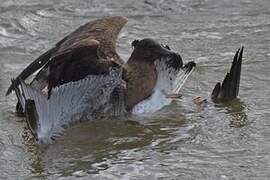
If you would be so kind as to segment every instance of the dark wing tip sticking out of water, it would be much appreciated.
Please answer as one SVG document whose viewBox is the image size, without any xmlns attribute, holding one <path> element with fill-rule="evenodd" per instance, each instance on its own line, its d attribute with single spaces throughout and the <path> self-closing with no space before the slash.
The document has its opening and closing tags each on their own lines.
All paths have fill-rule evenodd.
<svg viewBox="0 0 270 180">
<path fill-rule="evenodd" d="M 37 132 L 38 124 L 36 124 L 40 121 L 38 121 L 39 117 L 38 114 L 34 100 L 28 99 L 26 99 L 22 88 L 22 93 L 18 85 L 23 82 L 22 81 L 21 79 L 16 79 L 18 80 L 12 79 L 11 82 L 11 86 L 14 87 L 14 90 L 17 97 L 20 105 L 24 107 L 25 117 L 26 115 L 26 120 L 28 127 L 35 138 L 37 141 Z"/>
<path fill-rule="evenodd" d="M 13 90 L 20 84 L 20 80 L 25 80 L 27 78 L 43 66 L 50 60 L 52 53 L 54 53 L 56 51 L 56 47 L 54 47 L 46 52 L 40 56 L 24 69 L 17 77 L 17 78 L 12 80 L 12 83 L 8 89 L 6 93 L 6 96 L 8 96 L 12 91 Z"/>
<path fill-rule="evenodd" d="M 231 67 L 230 72 L 226 74 L 226 75 L 222 83 L 222 85 L 219 81 L 215 86 L 212 92 L 211 97 L 214 103 L 215 102 L 224 102 L 232 100 L 238 97 L 240 82 L 241 70 L 243 51 L 244 47 L 242 45 L 242 47 L 238 49 L 234 57 Z"/>
</svg>

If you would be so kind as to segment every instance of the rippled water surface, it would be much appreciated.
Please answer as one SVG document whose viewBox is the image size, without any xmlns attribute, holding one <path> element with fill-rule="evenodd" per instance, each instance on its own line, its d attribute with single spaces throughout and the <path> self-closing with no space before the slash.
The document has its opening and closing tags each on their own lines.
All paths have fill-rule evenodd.
<svg viewBox="0 0 270 180">
<path fill-rule="evenodd" d="M 0 140 L 0 179 L 72 179 L 76 178 L 85 179 L 228 179 L 270 179 L 270 173 L 270 99 L 269 82 L 270 72 L 270 0 L 179 0 L 163 1 L 147 0 L 143 1 L 121 0 L 112 1 L 100 0 L 85 1 L 61 0 L 57 1 L 51 0 L 44 1 L 32 0 L 1 0 L 0 7 Z M 14 93 L 6 98 L 4 95 L 11 78 L 15 76 L 36 57 L 77 27 L 88 21 L 108 15 L 126 15 L 130 20 L 119 36 L 118 51 L 126 60 L 131 52 L 130 42 L 137 38 L 152 37 L 170 46 L 181 54 L 185 62 L 195 60 L 198 66 L 182 90 L 183 97 L 180 101 L 176 101 L 153 115 L 140 116 L 81 123 L 70 128 L 54 144 L 44 147 L 36 144 L 30 136 L 23 118 L 16 117 L 14 113 L 16 99 Z M 240 92 L 240 99 L 224 105 L 209 103 L 207 107 L 202 110 L 192 103 L 192 96 L 200 95 L 207 98 L 216 82 L 222 80 L 230 65 L 234 53 L 241 45 L 245 45 Z"/>
</svg>

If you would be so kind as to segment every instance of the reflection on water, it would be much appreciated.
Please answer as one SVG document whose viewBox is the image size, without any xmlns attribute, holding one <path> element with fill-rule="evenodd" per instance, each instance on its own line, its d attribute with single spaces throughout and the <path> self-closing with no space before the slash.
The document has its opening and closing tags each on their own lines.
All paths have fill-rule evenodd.
<svg viewBox="0 0 270 180">
<path fill-rule="evenodd" d="M 219 109 L 224 109 L 226 110 L 226 114 L 230 115 L 232 118 L 230 121 L 230 126 L 233 127 L 241 127 L 246 125 L 251 122 L 248 121 L 248 118 L 246 113 L 247 109 L 248 108 L 244 102 L 239 99 L 232 100 L 234 101 L 219 104 L 215 104 L 215 106 Z"/>
<path fill-rule="evenodd" d="M 104 0 L 78 1 L 69 0 L 47 1 L 24 0 L 18 1 L 5 0 L 0 5 L 0 145 L 0 179 L 72 179 L 76 178 L 87 179 L 222 179 L 269 179 L 270 147 L 270 123 L 269 118 L 270 96 L 268 75 L 270 67 L 269 33 L 270 27 L 269 0 L 252 1 L 248 0 L 235 1 L 231 0 L 183 0 L 161 1 L 149 0 L 145 1 L 117 0 L 113 2 Z M 120 35 L 117 46 L 118 51 L 125 60 L 131 52 L 130 44 L 133 40 L 148 37 L 152 37 L 165 44 L 169 44 L 172 49 L 179 52 L 185 62 L 194 60 L 197 64 L 196 69 L 181 91 L 183 97 L 151 115 L 136 115 L 119 119 L 105 119 L 101 121 L 85 122 L 68 129 L 52 144 L 45 147 L 36 144 L 26 128 L 24 118 L 16 117 L 14 111 L 16 100 L 14 93 L 8 97 L 3 97 L 10 82 L 10 78 L 15 76 L 31 61 L 78 26 L 88 21 L 107 15 L 120 15 L 125 15 L 129 17 L 129 22 Z M 216 82 L 221 81 L 230 66 L 235 50 L 241 46 L 245 46 L 240 89 L 240 99 L 227 104 L 214 104 L 210 102 L 204 109 L 199 109 L 192 101 L 192 97 L 199 95 L 207 98 Z"/>
<path fill-rule="evenodd" d="M 230 126 L 235 127 L 241 127 L 247 125 L 248 122 L 249 124 L 247 114 L 245 112 L 247 107 L 246 107 L 245 103 L 237 99 L 235 103 L 229 104 L 228 109 L 227 108 L 229 115 L 230 113 L 233 117 L 233 119 L 231 121 Z"/>
<path fill-rule="evenodd" d="M 25 139 L 28 150 L 36 153 L 32 155 L 33 160 L 31 165 L 33 169 L 33 174 L 46 176 L 47 171 L 54 170 L 56 175 L 60 172 L 59 176 L 70 176 L 74 175 L 74 172 L 78 172 L 88 174 L 96 174 L 113 166 L 113 162 L 110 161 L 113 159 L 122 163 L 118 160 L 118 154 L 127 150 L 138 151 L 142 148 L 149 146 L 153 147 L 153 148 L 166 142 L 173 143 L 181 139 L 170 142 L 170 134 L 171 128 L 163 128 L 155 121 L 151 118 L 150 122 L 140 122 L 131 120 L 115 119 L 103 120 L 91 122 L 85 122 L 72 127 L 66 130 L 64 135 L 56 139 L 54 143 L 50 145 L 37 145 L 33 140 Z M 125 160 L 137 160 L 135 159 L 126 157 Z M 145 157 L 141 157 L 138 161 L 144 161 Z"/>
</svg>

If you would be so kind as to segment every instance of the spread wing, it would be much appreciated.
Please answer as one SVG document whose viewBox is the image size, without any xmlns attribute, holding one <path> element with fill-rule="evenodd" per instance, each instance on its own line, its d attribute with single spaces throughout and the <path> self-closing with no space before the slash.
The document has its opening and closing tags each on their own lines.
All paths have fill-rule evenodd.
<svg viewBox="0 0 270 180">
<path fill-rule="evenodd" d="M 26 116 L 27 123 L 31 131 L 36 138 L 40 140 L 51 138 L 61 132 L 64 127 L 83 118 L 83 117 L 90 118 L 96 114 L 114 113 L 118 113 L 124 112 L 123 108 L 124 106 L 120 103 L 116 104 L 111 102 L 112 94 L 114 91 L 119 97 L 118 103 L 121 99 L 121 94 L 117 93 L 116 88 L 122 87 L 122 70 L 121 66 L 113 61 L 109 61 L 101 58 L 97 55 L 100 45 L 98 41 L 89 39 L 85 39 L 71 45 L 66 49 L 52 57 L 47 66 L 49 70 L 47 81 L 48 85 L 48 97 L 38 89 L 20 80 L 19 86 L 15 86 L 15 92 L 18 100 Z M 117 108 L 114 107 L 115 104 Z"/>
<path fill-rule="evenodd" d="M 105 59 L 103 59 L 98 56 L 99 42 L 95 40 L 84 39 L 72 44 L 66 49 L 55 55 L 51 60 L 48 66 L 49 70 L 47 82 L 48 82 L 49 95 L 52 88 L 56 87 L 60 85 L 74 81 L 77 81 L 82 79 L 89 75 L 94 75 L 109 74 L 110 68 L 117 67 L 121 68 L 118 64 L 113 61 L 109 61 Z"/>
<path fill-rule="evenodd" d="M 65 56 L 68 54 L 67 51 L 76 44 L 78 44 L 82 41 L 91 40 L 95 40 L 99 42 L 98 56 L 104 59 L 112 60 L 122 65 L 123 61 L 115 51 L 117 37 L 119 33 L 123 27 L 127 22 L 127 17 L 117 16 L 115 17 L 109 17 L 101 19 L 96 20 L 88 23 L 80 27 L 72 33 L 60 41 L 52 48 L 43 54 L 35 60 L 20 73 L 8 89 L 6 95 L 9 95 L 16 85 L 17 86 L 19 84 L 19 80 L 24 80 L 37 71 L 42 68 L 33 81 L 32 84 L 38 84 L 35 86 L 40 86 L 40 84 L 45 84 L 47 78 L 48 72 L 48 65 L 47 63 L 53 59 L 59 59 L 55 56 Z M 41 85 L 41 89 L 45 85 Z"/>
<path fill-rule="evenodd" d="M 242 47 L 240 48 L 239 48 L 234 57 L 231 67 L 230 71 L 225 77 L 222 83 L 222 85 L 219 81 L 214 88 L 212 92 L 211 97 L 214 102 L 221 101 L 227 101 L 235 99 L 238 96 L 240 83 L 241 70 L 243 51 L 243 47 Z"/>
<path fill-rule="evenodd" d="M 19 85 L 15 87 L 15 92 L 21 106 L 26 116 L 26 121 L 33 135 L 41 142 L 50 142 L 50 139 L 61 134 L 65 127 L 67 127 L 72 124 L 83 119 L 91 119 L 103 114 L 112 113 L 113 116 L 116 110 L 121 110 L 121 104 L 111 104 L 110 101 L 112 96 L 111 95 L 115 88 L 121 86 L 122 82 L 121 69 L 112 68 L 108 74 L 98 75 L 89 75 L 81 80 L 64 84 L 58 87 L 52 88 L 51 96 L 49 99 L 39 90 L 30 85 L 20 81 Z M 119 105 L 116 109 L 115 105 Z"/>
</svg>

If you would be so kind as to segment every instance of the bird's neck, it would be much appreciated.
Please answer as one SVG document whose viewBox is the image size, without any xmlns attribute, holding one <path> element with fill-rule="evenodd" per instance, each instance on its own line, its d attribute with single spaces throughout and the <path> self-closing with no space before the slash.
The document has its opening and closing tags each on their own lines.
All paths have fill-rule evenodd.
<svg viewBox="0 0 270 180">
<path fill-rule="evenodd" d="M 131 111 L 134 106 L 143 100 L 147 99 L 150 95 L 151 96 L 155 87 L 157 79 L 157 75 L 156 68 L 154 63 L 146 63 L 143 61 L 137 61 L 130 59 L 129 60 L 125 65 L 126 72 L 124 73 L 124 77 L 123 77 L 127 84 L 126 101 L 126 105 L 127 111 Z"/>
</svg>

